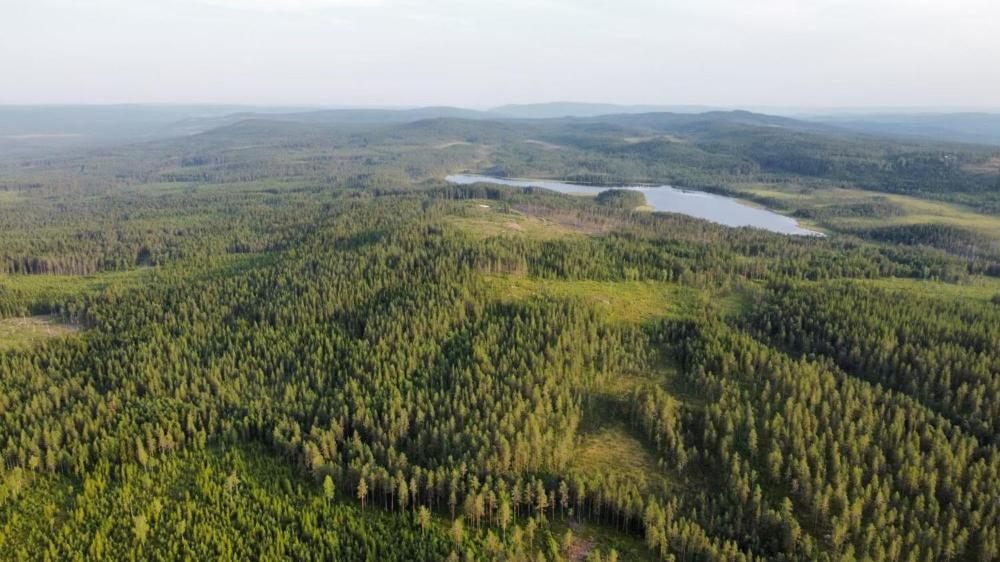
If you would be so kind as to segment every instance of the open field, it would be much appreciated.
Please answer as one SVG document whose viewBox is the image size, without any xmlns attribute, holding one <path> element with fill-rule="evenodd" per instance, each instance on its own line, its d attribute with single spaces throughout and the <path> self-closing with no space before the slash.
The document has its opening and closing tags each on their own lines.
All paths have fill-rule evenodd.
<svg viewBox="0 0 1000 562">
<path fill-rule="evenodd" d="M 633 392 L 639 388 L 661 386 L 669 390 L 671 380 L 676 376 L 676 372 L 662 361 L 650 361 L 649 369 L 612 374 L 593 390 L 592 397 L 585 406 L 580 432 L 580 441 L 571 468 L 584 474 L 598 472 L 623 476 L 636 483 L 644 494 L 666 492 L 678 483 L 669 478 L 677 474 L 669 474 L 657 465 L 658 454 L 648 446 L 639 430 L 627 424 Z M 684 401 L 685 396 L 674 396 Z"/>
<path fill-rule="evenodd" d="M 0 288 L 24 295 L 31 300 L 49 300 L 63 298 L 77 294 L 98 292 L 110 286 L 125 288 L 137 285 L 152 272 L 152 268 L 147 267 L 121 271 L 111 271 L 90 275 L 10 275 L 0 276 Z"/>
<path fill-rule="evenodd" d="M 595 472 L 612 473 L 624 477 L 633 482 L 642 490 L 647 493 L 653 490 L 661 490 L 666 482 L 657 466 L 655 456 L 632 433 L 623 423 L 619 422 L 583 435 L 571 468 L 579 470 L 584 474 L 591 474 Z"/>
<path fill-rule="evenodd" d="M 591 304 L 599 311 L 607 315 L 608 320 L 626 322 L 643 322 L 668 317 L 681 317 L 694 313 L 701 298 L 697 290 L 680 285 L 648 281 L 629 281 L 613 282 L 586 280 L 576 281 L 537 279 L 520 276 L 490 276 L 486 279 L 502 300 L 520 300 L 540 296 L 554 298 L 578 299 Z"/>
<path fill-rule="evenodd" d="M 494 209 L 490 202 L 477 203 L 476 213 L 464 216 L 451 218 L 452 223 L 480 238 L 504 235 L 521 236 L 544 240 L 557 239 L 567 236 L 581 235 L 579 231 L 551 220 L 532 216 L 521 212 Z M 487 205 L 481 208 L 477 205 Z"/>
<path fill-rule="evenodd" d="M 616 225 L 613 221 L 590 218 L 583 218 L 577 214 L 569 211 L 558 212 L 541 208 L 519 207 L 513 208 L 504 204 L 489 200 L 476 200 L 469 202 L 465 214 L 449 217 L 449 222 L 479 238 L 484 238 L 503 235 L 517 235 L 539 240 L 553 240 L 573 236 L 603 234 L 613 229 Z"/>
<path fill-rule="evenodd" d="M 211 275 L 226 275 L 237 274 L 255 266 L 271 262 L 274 258 L 273 254 L 263 253 L 255 254 L 228 254 L 215 258 L 209 267 L 195 259 L 159 267 L 137 267 L 127 270 L 107 271 L 90 275 L 29 274 L 0 275 L 0 290 L 16 295 L 29 303 L 47 303 L 56 302 L 73 296 L 99 293 L 107 289 L 118 290 L 129 290 L 148 282 L 159 271 L 176 273 L 182 275 L 189 275 L 191 279 L 204 278 Z M 196 266 L 202 269 L 185 270 L 185 266 Z"/>
<path fill-rule="evenodd" d="M 734 186 L 737 190 L 757 198 L 766 198 L 780 202 L 789 208 L 819 211 L 835 206 L 881 202 L 897 206 L 903 211 L 895 216 L 869 217 L 839 217 L 827 219 L 828 225 L 837 228 L 859 228 L 938 223 L 973 229 L 1000 240 L 1000 217 L 976 212 L 961 205 L 942 201 L 935 201 L 903 195 L 833 187 L 820 189 L 792 184 L 773 185 L 769 184 L 739 184 Z M 805 224 L 819 224 L 815 221 L 804 220 Z"/>
<path fill-rule="evenodd" d="M 0 351 L 15 349 L 22 349 L 49 338 L 58 337 L 76 332 L 79 328 L 73 325 L 60 322 L 56 317 L 46 315 L 29 317 L 0 319 Z"/>
</svg>

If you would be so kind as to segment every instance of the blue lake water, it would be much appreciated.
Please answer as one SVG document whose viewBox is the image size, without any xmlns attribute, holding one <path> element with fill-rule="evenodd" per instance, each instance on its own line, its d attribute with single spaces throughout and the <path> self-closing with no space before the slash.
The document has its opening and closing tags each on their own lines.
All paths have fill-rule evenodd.
<svg viewBox="0 0 1000 562">
<path fill-rule="evenodd" d="M 488 183 L 520 187 L 538 187 L 569 194 L 595 194 L 611 189 L 629 189 L 643 193 L 648 204 L 656 211 L 679 213 L 734 227 L 747 226 L 784 234 L 821 236 L 824 234 L 801 227 L 795 219 L 761 208 L 748 205 L 734 198 L 697 191 L 684 190 L 668 186 L 647 187 L 643 186 L 606 186 L 600 187 L 543 180 L 523 179 L 507 179 L 476 175 L 458 174 L 445 177 L 448 182 L 456 184 Z"/>
</svg>

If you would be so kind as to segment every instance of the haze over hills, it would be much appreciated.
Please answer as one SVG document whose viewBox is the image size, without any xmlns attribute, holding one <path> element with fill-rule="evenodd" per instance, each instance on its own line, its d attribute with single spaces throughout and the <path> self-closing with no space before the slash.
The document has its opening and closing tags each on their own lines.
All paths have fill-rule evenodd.
<svg viewBox="0 0 1000 562">
<path fill-rule="evenodd" d="M 438 118 L 503 121 L 515 120 L 575 119 L 582 122 L 593 119 L 625 125 L 662 123 L 676 126 L 688 122 L 693 125 L 708 122 L 697 115 L 710 116 L 716 121 L 791 128 L 829 133 L 864 133 L 880 136 L 1000 145 L 1000 114 L 980 113 L 946 113 L 924 114 L 892 113 L 834 113 L 793 117 L 745 111 L 732 111 L 693 105 L 621 105 L 602 103 L 553 102 L 502 106 L 486 110 L 441 106 L 409 108 L 322 108 L 221 105 L 152 105 L 0 106 L 0 149 L 9 155 L 37 153 L 52 149 L 109 145 L 190 135 L 250 119 L 264 119 L 307 123 L 350 125 L 405 123 Z"/>
<path fill-rule="evenodd" d="M 905 113 L 893 112 L 864 114 L 844 113 L 806 117 L 808 119 L 841 127 L 875 134 L 918 137 L 932 139 L 1000 145 L 1000 114 L 983 112 L 927 113 Z"/>
<path fill-rule="evenodd" d="M 697 105 L 622 105 L 606 103 L 558 102 L 528 104 L 514 104 L 501 106 L 491 109 L 490 113 L 504 117 L 535 119 L 544 118 L 575 117 L 591 117 L 614 114 L 651 113 L 700 113 L 708 111 L 719 110 L 725 108 Z"/>
<path fill-rule="evenodd" d="M 51 149 L 109 145 L 186 135 L 203 131 L 222 123 L 240 113 L 270 114 L 303 111 L 302 107 L 250 107 L 235 105 L 187 105 L 127 104 L 123 105 L 0 105 L 0 150 L 13 154 Z"/>
</svg>

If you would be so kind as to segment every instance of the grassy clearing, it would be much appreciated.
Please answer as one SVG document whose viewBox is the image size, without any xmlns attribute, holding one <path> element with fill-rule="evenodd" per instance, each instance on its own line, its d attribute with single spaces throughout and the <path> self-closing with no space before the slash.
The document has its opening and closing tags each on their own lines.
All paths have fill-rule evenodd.
<svg viewBox="0 0 1000 562">
<path fill-rule="evenodd" d="M 75 333 L 79 328 L 73 325 L 60 322 L 55 316 L 33 316 L 33 317 L 0 319 L 0 352 L 15 349 L 23 349 L 43 340 Z"/>
<path fill-rule="evenodd" d="M 521 236 L 538 240 L 552 240 L 575 236 L 600 235 L 609 233 L 622 224 L 614 218 L 583 217 L 575 211 L 555 210 L 521 205 L 513 207 L 491 200 L 471 200 L 461 212 L 449 218 L 450 223 L 479 239 L 501 236 Z M 649 212 L 653 210 L 651 206 L 645 205 L 634 208 L 634 212 Z M 594 193 L 568 194 L 568 195 L 592 198 L 596 197 Z"/>
<path fill-rule="evenodd" d="M 452 141 L 441 143 L 435 146 L 435 149 L 442 150 L 458 146 L 469 146 L 473 144 L 466 141 L 455 140 L 457 141 Z"/>
<path fill-rule="evenodd" d="M 1000 239 L 1000 217 L 978 213 L 960 205 L 939 201 L 928 200 L 904 195 L 868 191 L 859 189 L 831 188 L 820 189 L 798 185 L 742 184 L 733 187 L 756 197 L 766 197 L 776 200 L 793 209 L 820 209 L 828 206 L 863 203 L 881 200 L 897 205 L 905 211 L 902 215 L 886 217 L 839 217 L 828 221 L 832 227 L 849 228 L 865 228 L 885 226 L 938 223 L 973 229 Z"/>
<path fill-rule="evenodd" d="M 705 309 L 710 309 L 725 317 L 738 316 L 750 305 L 749 292 L 741 290 L 729 290 L 714 293 L 675 283 L 647 281 L 610 281 L 541 279 L 514 275 L 506 276 L 486 275 L 486 281 L 501 299 L 515 301 L 536 297 L 544 297 L 580 300 L 590 304 L 597 310 L 605 314 L 610 321 L 620 322 L 641 323 L 667 318 L 691 318 L 701 315 Z"/>
<path fill-rule="evenodd" d="M 657 362 L 648 370 L 613 375 L 594 391 L 586 404 L 580 430 L 580 440 L 570 470 L 586 474 L 601 473 L 613 473 L 627 478 L 636 484 L 644 494 L 670 492 L 676 484 L 667 471 L 658 465 L 656 453 L 644 442 L 642 435 L 626 423 L 632 394 L 635 389 L 645 386 L 662 385 L 674 373 L 666 365 Z"/>
<path fill-rule="evenodd" d="M 53 300 L 79 294 L 95 293 L 111 286 L 126 288 L 138 285 L 151 274 L 153 268 L 136 268 L 132 270 L 103 272 L 91 275 L 8 275 L 0 276 L 0 288 L 24 295 L 30 300 Z"/>
<path fill-rule="evenodd" d="M 270 253 L 257 254 L 229 254 L 215 258 L 210 262 L 200 263 L 198 259 L 194 259 L 158 267 L 139 267 L 127 270 L 102 272 L 90 275 L 0 275 L 0 294 L 7 293 L 19 296 L 29 303 L 55 302 L 69 297 L 86 294 L 95 294 L 107 290 L 123 291 L 148 283 L 158 271 L 179 273 L 193 279 L 217 275 L 231 275 L 256 267 L 264 266 L 274 263 L 275 255 Z"/>
<path fill-rule="evenodd" d="M 658 466 L 657 456 L 644 442 L 642 436 L 625 423 L 631 394 L 637 387 L 648 385 L 662 385 L 673 393 L 676 374 L 668 363 L 658 359 L 648 370 L 611 375 L 601 386 L 593 391 L 584 409 L 578 444 L 568 471 L 586 473 L 613 473 L 628 478 L 645 493 L 659 493 L 675 489 L 677 485 L 670 472 Z M 611 282 L 583 280 L 569 281 L 531 278 L 520 276 L 489 276 L 485 279 L 499 298 L 515 301 L 540 297 L 582 300 L 605 314 L 609 322 L 642 323 L 669 317 L 688 317 L 700 313 L 711 302 L 721 311 L 739 311 L 743 306 L 740 294 L 719 295 L 713 299 L 697 289 L 669 283 L 640 281 Z M 683 394 L 677 397 L 684 402 Z"/>
<path fill-rule="evenodd" d="M 683 317 L 692 315 L 699 310 L 704 298 L 696 289 L 671 283 L 640 281 L 604 281 L 576 280 L 572 281 L 530 278 L 519 276 L 487 276 L 487 282 L 502 299 L 517 301 L 539 296 L 581 300 L 593 305 L 595 309 L 607 315 L 608 320 L 639 323 L 669 317 Z"/>
<path fill-rule="evenodd" d="M 493 201 L 484 200 L 470 202 L 466 215 L 450 217 L 451 223 L 478 238 L 486 238 L 505 235 L 514 236 L 522 236 L 542 240 L 549 240 L 584 234 L 579 229 L 548 219 L 534 216 L 514 210 L 508 210 Z"/>
<path fill-rule="evenodd" d="M 968 284 L 956 284 L 915 279 L 889 278 L 866 280 L 862 282 L 875 286 L 896 291 L 904 291 L 911 295 L 916 295 L 941 299 L 945 300 L 966 299 L 988 303 L 996 295 L 1000 295 L 1000 279 L 985 277 L 973 277 Z"/>
<path fill-rule="evenodd" d="M 657 466 L 656 459 L 641 441 L 634 436 L 629 428 L 624 423 L 618 422 L 582 435 L 582 440 L 577 449 L 571 469 L 584 474 L 613 473 L 626 478 L 637 485 L 641 491 L 663 490 L 669 483 L 660 475 L 664 472 Z"/>
<path fill-rule="evenodd" d="M 907 213 L 902 216 L 885 219 L 869 220 L 872 224 L 861 223 L 861 226 L 903 225 L 912 224 L 941 223 L 975 229 L 995 237 L 1000 237 L 1000 217 L 980 214 L 957 205 L 943 202 L 925 200 L 899 195 L 885 195 L 890 202 L 896 203 L 906 209 Z M 860 219 L 844 219 L 845 223 L 860 222 Z"/>
</svg>

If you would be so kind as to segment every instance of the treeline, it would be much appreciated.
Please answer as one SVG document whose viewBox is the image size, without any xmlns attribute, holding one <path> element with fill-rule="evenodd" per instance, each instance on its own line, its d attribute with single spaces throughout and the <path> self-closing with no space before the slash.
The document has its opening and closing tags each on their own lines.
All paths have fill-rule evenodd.
<svg viewBox="0 0 1000 562">
<path fill-rule="evenodd" d="M 158 266 L 182 260 L 225 254 L 253 253 L 278 250 L 300 239 L 306 226 L 319 218 L 336 195 L 319 196 L 309 193 L 263 194 L 259 191 L 233 193 L 219 188 L 193 192 L 168 193 L 153 198 L 125 194 L 97 196 L 87 203 L 69 204 L 34 199 L 9 207 L 0 205 L 0 230 L 4 243 L 0 250 L 0 274 L 27 275 L 55 274 L 86 275 L 108 271 L 121 271 L 144 266 Z"/>
<path fill-rule="evenodd" d="M 432 518 L 412 512 L 395 514 L 366 512 L 337 500 L 336 491 L 303 483 L 294 470 L 276 460 L 262 447 L 235 447 L 225 452 L 215 449 L 164 456 L 155 462 L 115 464 L 101 463 L 77 481 L 61 476 L 28 475 L 14 470 L 6 475 L 7 493 L 0 502 L 0 558 L 13 561 L 112 560 L 311 560 L 440 560 L 497 555 L 502 551 L 500 541 L 487 542 L 482 534 L 470 532 L 457 540 Z"/>
<path fill-rule="evenodd" d="M 867 239 L 913 246 L 924 245 L 939 249 L 977 263 L 970 266 L 973 270 L 995 276 L 1000 276 L 1000 243 L 986 235 L 971 229 L 941 224 L 914 224 L 853 230 L 852 233 Z"/>
<path fill-rule="evenodd" d="M 907 394 L 936 411 L 986 442 L 1000 444 L 1000 329 L 1000 310 L 975 301 L 909 295 L 904 292 L 878 289 L 855 283 L 838 283 L 819 285 L 777 285 L 768 291 L 764 300 L 753 308 L 751 324 L 762 336 L 801 354 L 827 356 L 849 373 Z"/>
<path fill-rule="evenodd" d="M 825 361 L 794 360 L 719 322 L 665 324 L 657 337 L 675 351 L 688 377 L 710 400 L 693 434 L 695 455 L 718 475 L 728 475 L 723 489 L 750 518 L 767 514 L 775 523 L 753 527 L 757 540 L 768 540 L 769 528 L 780 553 L 811 559 L 826 557 L 889 560 L 998 559 L 998 486 L 1000 455 L 994 446 L 982 446 L 971 436 L 912 399 L 852 378 Z M 656 430 L 652 429 L 666 441 L 671 431 Z"/>
<path fill-rule="evenodd" d="M 869 201 L 828 205 L 813 209 L 801 209 L 796 211 L 796 216 L 807 219 L 826 220 L 834 218 L 885 218 L 905 215 L 905 209 L 882 195 Z"/>
<path fill-rule="evenodd" d="M 598 204 L 614 208 L 630 210 L 646 205 L 646 201 L 645 197 L 641 192 L 633 190 L 613 189 L 609 189 L 598 194 L 595 199 Z"/>
</svg>

